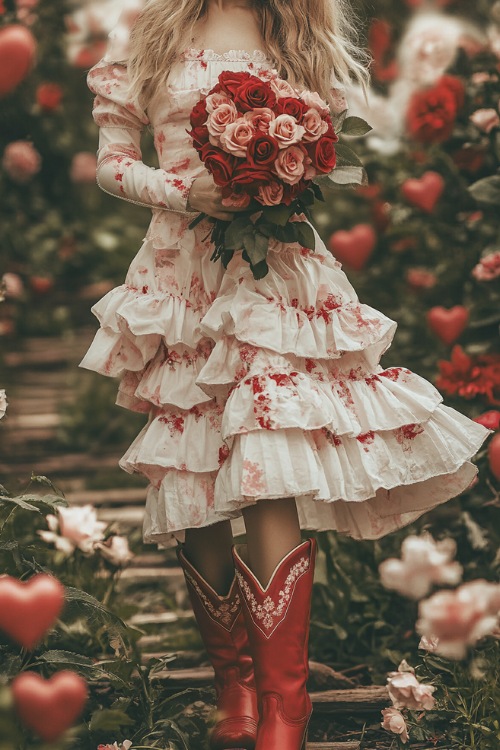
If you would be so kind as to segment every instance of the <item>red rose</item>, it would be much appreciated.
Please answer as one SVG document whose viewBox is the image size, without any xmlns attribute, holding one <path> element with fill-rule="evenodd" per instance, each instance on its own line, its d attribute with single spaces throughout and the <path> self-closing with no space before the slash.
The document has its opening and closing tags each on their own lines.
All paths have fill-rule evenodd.
<svg viewBox="0 0 500 750">
<path fill-rule="evenodd" d="M 206 104 L 205 100 L 200 100 L 194 107 L 191 112 L 190 117 L 190 123 L 192 128 L 197 128 L 202 126 L 205 124 L 208 117 L 208 113 L 206 108 Z"/>
<path fill-rule="evenodd" d="M 275 177 L 272 172 L 264 168 L 253 167 L 248 162 L 241 163 L 234 171 L 231 183 L 235 192 L 245 192 L 251 195 L 257 195 L 259 186 L 268 185 Z"/>
<path fill-rule="evenodd" d="M 288 191 L 290 196 L 290 202 L 294 200 L 307 189 L 310 183 L 310 180 L 306 180 L 302 177 L 298 182 L 294 184 L 289 186 L 290 190 Z"/>
<path fill-rule="evenodd" d="M 337 137 L 333 138 L 325 135 L 315 142 L 305 144 L 306 151 L 311 159 L 314 167 L 318 170 L 325 173 L 329 173 L 336 167 L 336 153 L 334 145 L 338 139 Z"/>
<path fill-rule="evenodd" d="M 279 145 L 275 138 L 265 133 L 259 133 L 249 143 L 247 149 L 247 161 L 254 167 L 268 166 L 273 164 L 279 153 Z"/>
<path fill-rule="evenodd" d="M 219 76 L 219 84 L 211 90 L 211 93 L 218 93 L 222 91 L 227 94 L 233 99 L 237 90 L 244 82 L 250 78 L 256 78 L 246 71 L 227 71 L 223 71 Z"/>
<path fill-rule="evenodd" d="M 235 168 L 238 162 L 237 158 L 227 153 L 207 142 L 201 149 L 200 153 L 200 157 L 209 173 L 211 173 L 215 183 L 219 186 L 226 186 L 231 179 Z"/>
<path fill-rule="evenodd" d="M 334 129 L 332 121 L 330 116 L 328 115 L 322 117 L 323 121 L 326 121 L 328 125 L 328 129 L 327 130 L 324 134 L 325 137 L 329 137 L 333 138 L 336 143 L 339 139 L 339 138 Z"/>
<path fill-rule="evenodd" d="M 36 91 L 36 96 L 37 102 L 43 110 L 48 111 L 55 110 L 60 104 L 63 94 L 61 87 L 56 83 L 44 83 L 39 85 Z"/>
<path fill-rule="evenodd" d="M 244 82 L 237 90 L 234 95 L 234 102 L 240 111 L 245 112 L 258 108 L 266 107 L 273 108 L 276 103 L 276 95 L 269 85 L 255 76 L 249 76 L 249 79 Z"/>
<path fill-rule="evenodd" d="M 464 96 L 464 87 L 460 80 L 452 76 L 442 76 L 435 86 L 415 93 L 410 100 L 406 115 L 406 120 L 409 133 L 417 141 L 421 143 L 441 143 L 449 139 L 453 131 L 458 109 L 463 106 Z"/>
<path fill-rule="evenodd" d="M 200 151 L 205 144 L 209 142 L 209 132 L 206 126 L 196 127 L 190 131 L 186 130 L 193 140 L 193 145 L 196 150 Z"/>
<path fill-rule="evenodd" d="M 275 111 L 277 115 L 282 114 L 287 114 L 296 118 L 299 123 L 301 121 L 303 116 L 308 109 L 307 105 L 296 97 L 283 97 L 278 99 L 276 103 Z"/>
</svg>

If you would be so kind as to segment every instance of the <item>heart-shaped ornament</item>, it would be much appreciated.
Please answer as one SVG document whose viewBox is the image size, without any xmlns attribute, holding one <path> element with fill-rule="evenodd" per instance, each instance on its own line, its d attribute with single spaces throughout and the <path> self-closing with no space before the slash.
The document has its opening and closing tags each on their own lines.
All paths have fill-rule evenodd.
<svg viewBox="0 0 500 750">
<path fill-rule="evenodd" d="M 458 339 L 465 329 L 469 320 L 469 310 L 460 304 L 449 309 L 440 306 L 436 306 L 430 309 L 427 314 L 427 319 L 428 325 L 432 332 L 445 344 L 450 345 Z"/>
<path fill-rule="evenodd" d="M 409 203 L 428 213 L 432 213 L 443 193 L 445 186 L 444 178 L 438 172 L 432 171 L 427 171 L 420 179 L 412 178 L 405 181 L 401 187 L 402 194 L 407 201 Z"/>
<path fill-rule="evenodd" d="M 362 270 L 373 252 L 377 241 L 377 236 L 373 227 L 368 224 L 359 224 L 350 230 L 341 230 L 333 233 L 330 238 L 330 249 L 337 260 L 355 270 Z"/>
<path fill-rule="evenodd" d="M 496 433 L 492 438 L 489 444 L 488 449 L 488 455 L 489 467 L 492 473 L 499 482 L 500 480 L 500 433 Z"/>
<path fill-rule="evenodd" d="M 65 595 L 63 585 L 53 576 L 42 573 L 32 577 L 26 582 L 18 580 L 10 576 L 0 577 L 0 628 L 18 643 L 28 649 L 32 649 L 52 626 L 58 617 L 63 607 Z"/>
<path fill-rule="evenodd" d="M 81 713 L 84 707 L 88 697 L 87 683 L 81 676 L 69 670 L 62 670 L 47 680 L 35 672 L 25 671 L 16 676 L 10 684 L 16 710 L 22 722 L 45 741 L 53 741 L 62 735 L 64 731 L 70 727 Z"/>
<path fill-rule="evenodd" d="M 15 89 L 24 79 L 30 71 L 33 63 L 37 47 L 35 38 L 29 29 L 20 24 L 9 24 L 0 30 L 0 97 L 5 96 Z"/>
</svg>

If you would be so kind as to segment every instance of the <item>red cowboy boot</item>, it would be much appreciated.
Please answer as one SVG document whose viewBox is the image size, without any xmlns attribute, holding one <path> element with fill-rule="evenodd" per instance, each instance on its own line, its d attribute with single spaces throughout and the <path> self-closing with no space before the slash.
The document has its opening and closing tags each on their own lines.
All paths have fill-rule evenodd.
<svg viewBox="0 0 500 750">
<path fill-rule="evenodd" d="M 306 750 L 307 729 L 312 710 L 312 705 L 306 687 L 309 669 L 308 664 L 308 644 L 311 598 L 316 550 L 316 539 L 309 539 L 289 552 L 276 567 L 266 587 L 262 586 L 240 555 L 246 545 L 233 546 L 233 554 L 253 658 L 260 719 L 255 750 Z"/>
<path fill-rule="evenodd" d="M 187 559 L 179 546 L 177 555 L 184 574 L 192 606 L 202 639 L 215 673 L 215 684 L 217 703 L 217 721 L 210 734 L 210 750 L 253 750 L 256 741 L 258 717 L 256 692 L 252 660 L 236 575 L 227 596 L 219 596 Z"/>
</svg>

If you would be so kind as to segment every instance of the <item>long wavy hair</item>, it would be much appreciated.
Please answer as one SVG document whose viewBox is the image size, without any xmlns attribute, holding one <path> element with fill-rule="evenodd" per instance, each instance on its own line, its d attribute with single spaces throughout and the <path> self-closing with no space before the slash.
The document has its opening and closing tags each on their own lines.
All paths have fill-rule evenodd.
<svg viewBox="0 0 500 750">
<path fill-rule="evenodd" d="M 347 85 L 353 80 L 358 82 L 365 92 L 369 81 L 368 63 L 369 55 L 358 43 L 357 27 L 358 21 L 348 0 L 252 0 L 259 19 L 262 36 L 265 44 L 264 52 L 270 57 L 280 76 L 294 85 L 316 91 L 333 107 L 332 80 L 336 80 L 342 85 Z M 191 46 L 190 42 L 196 22 L 207 17 L 207 0 L 147 0 L 130 33 L 128 63 L 130 92 L 145 106 L 159 88 L 165 86 L 170 70 L 181 52 Z"/>
</svg>

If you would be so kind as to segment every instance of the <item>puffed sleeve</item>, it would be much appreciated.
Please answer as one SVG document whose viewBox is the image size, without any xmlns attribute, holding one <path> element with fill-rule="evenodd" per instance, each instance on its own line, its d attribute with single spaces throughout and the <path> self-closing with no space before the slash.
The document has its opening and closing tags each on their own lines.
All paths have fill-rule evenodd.
<svg viewBox="0 0 500 750">
<path fill-rule="evenodd" d="M 133 203 L 149 207 L 186 212 L 189 191 L 194 177 L 170 173 L 164 169 L 147 166 L 142 160 L 141 144 L 141 132 L 150 122 L 145 110 L 129 94 L 129 83 L 126 60 L 127 53 L 121 21 L 108 35 L 109 42 L 105 56 L 87 72 L 87 86 L 95 95 L 92 113 L 93 118 L 99 128 L 99 143 L 97 153 L 97 183 L 103 191 Z"/>
</svg>

